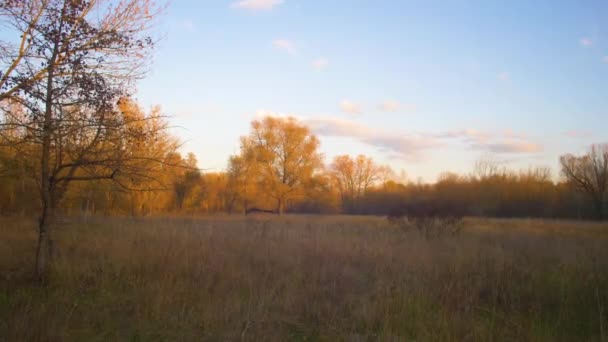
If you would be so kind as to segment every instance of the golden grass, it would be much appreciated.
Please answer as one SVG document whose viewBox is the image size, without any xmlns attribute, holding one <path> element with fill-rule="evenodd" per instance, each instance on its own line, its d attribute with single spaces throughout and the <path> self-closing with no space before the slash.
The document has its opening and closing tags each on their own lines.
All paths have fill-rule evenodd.
<svg viewBox="0 0 608 342">
<path fill-rule="evenodd" d="M 298 340 L 302 341 L 433 340 L 451 341 L 508 340 L 607 340 L 608 334 L 608 225 L 567 221 L 467 219 L 465 230 L 457 237 L 426 241 L 414 232 L 405 234 L 382 218 L 297 216 L 245 218 L 224 216 L 203 218 L 97 218 L 84 221 L 72 220 L 61 225 L 57 232 L 58 251 L 50 284 L 44 288 L 31 281 L 35 241 L 34 222 L 0 218 L 0 341 L 91 341 L 122 340 L 137 341 Z"/>
</svg>

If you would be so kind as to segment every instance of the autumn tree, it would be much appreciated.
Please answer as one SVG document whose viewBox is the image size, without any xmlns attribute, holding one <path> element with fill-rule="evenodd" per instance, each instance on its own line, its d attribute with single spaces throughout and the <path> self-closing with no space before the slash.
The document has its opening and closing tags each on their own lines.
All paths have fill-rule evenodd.
<svg viewBox="0 0 608 342">
<path fill-rule="evenodd" d="M 175 201 L 175 209 L 179 211 L 184 210 L 184 205 L 189 196 L 194 192 L 201 179 L 201 174 L 197 167 L 197 161 L 195 155 L 191 153 L 189 153 L 186 160 L 184 160 L 177 154 L 171 155 L 177 159 L 172 162 L 178 172 L 175 176 L 174 174 L 173 186 Z"/>
<path fill-rule="evenodd" d="M 0 102 L 3 118 L 0 128 L 4 130 L 21 129 L 20 141 L 10 141 L 10 147 L 21 147 L 25 141 L 36 147 L 35 153 L 39 161 L 36 171 L 39 182 L 41 210 L 38 228 L 39 234 L 36 263 L 36 273 L 41 279 L 46 278 L 52 249 L 51 223 L 59 203 L 72 182 L 115 178 L 126 172 L 141 173 L 125 162 L 133 157 L 123 145 L 132 139 L 147 140 L 152 135 L 124 114 L 117 105 L 119 99 L 125 96 L 132 81 L 143 74 L 146 59 L 152 47 L 152 40 L 146 34 L 158 9 L 148 0 L 0 0 L 0 24 L 8 28 L 7 36 L 13 34 L 14 40 L 0 42 Z M 26 115 L 15 115 L 14 106 L 22 108 Z"/>
<path fill-rule="evenodd" d="M 337 187 L 341 195 L 343 206 L 349 207 L 353 205 L 357 198 L 359 198 L 373 185 L 380 180 L 384 181 L 391 172 L 390 168 L 384 166 L 376 165 L 371 158 L 363 155 L 358 155 L 355 159 L 348 155 L 341 155 L 335 157 L 330 167 L 332 176 Z"/>
<path fill-rule="evenodd" d="M 562 172 L 568 181 L 575 187 L 588 195 L 593 204 L 596 219 L 603 220 L 604 216 L 605 204 L 608 187 L 608 144 L 592 145 L 588 153 L 581 156 L 576 156 L 569 154 L 560 157 L 560 161 Z"/>
<path fill-rule="evenodd" d="M 255 179 L 257 173 L 257 164 L 250 153 L 247 160 L 241 155 L 231 156 L 228 163 L 228 168 L 227 172 L 228 176 L 227 187 L 227 209 L 230 214 L 239 209 L 244 213 L 245 213 L 252 198 L 255 194 L 257 185 Z M 249 149 L 249 147 L 243 146 L 248 143 L 242 139 L 241 140 L 242 145 L 240 149 L 245 150 Z"/>
<path fill-rule="evenodd" d="M 199 194 L 191 199 L 195 209 L 205 213 L 214 213 L 223 212 L 229 210 L 230 195 L 228 186 L 229 178 L 227 174 L 223 172 L 209 172 L 201 174 L 200 184 L 200 188 L 194 190 Z"/>
<path fill-rule="evenodd" d="M 300 123 L 294 118 L 286 118 L 266 117 L 261 120 L 254 120 L 251 125 L 251 133 L 241 139 L 241 150 L 240 157 L 244 163 L 248 164 L 247 168 L 255 171 L 255 176 L 250 181 L 257 182 L 262 190 L 276 202 L 276 212 L 280 214 L 284 212 L 286 204 L 291 200 L 305 195 L 307 187 L 311 182 L 316 171 L 322 167 L 322 157 L 318 150 L 319 146 L 319 141 L 316 136 L 312 134 L 308 128 Z"/>
<path fill-rule="evenodd" d="M 340 212 L 341 199 L 339 193 L 335 187 L 331 175 L 327 172 L 320 172 L 314 175 L 306 189 L 305 196 L 290 206 L 290 210 L 300 213 L 333 214 L 336 214 Z"/>
</svg>

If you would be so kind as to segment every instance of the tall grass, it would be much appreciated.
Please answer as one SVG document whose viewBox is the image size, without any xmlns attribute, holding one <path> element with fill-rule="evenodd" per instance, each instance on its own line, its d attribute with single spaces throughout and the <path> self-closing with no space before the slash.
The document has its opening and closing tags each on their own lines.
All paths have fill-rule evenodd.
<svg viewBox="0 0 608 342">
<path fill-rule="evenodd" d="M 608 225 L 560 221 L 468 219 L 464 231 L 457 237 L 427 240 L 412 232 L 406 234 L 381 218 L 288 216 L 278 218 L 247 219 L 239 217 L 143 219 L 109 218 L 64 222 L 57 231 L 57 252 L 49 285 L 41 287 L 31 280 L 35 241 L 34 222 L 0 218 L 0 341 L 95 341 L 118 340 L 142 341 L 207 340 L 320 341 L 415 340 L 470 341 L 487 340 L 606 341 L 608 337 Z"/>
</svg>

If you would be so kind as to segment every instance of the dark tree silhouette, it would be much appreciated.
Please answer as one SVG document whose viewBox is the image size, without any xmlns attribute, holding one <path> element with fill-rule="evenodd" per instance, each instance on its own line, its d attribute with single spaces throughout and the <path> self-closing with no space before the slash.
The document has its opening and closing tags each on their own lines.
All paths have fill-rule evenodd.
<svg viewBox="0 0 608 342">
<path fill-rule="evenodd" d="M 562 172 L 569 182 L 581 191 L 587 194 L 593 203 L 596 219 L 603 220 L 605 207 L 606 195 L 608 188 L 608 143 L 601 145 L 592 145 L 588 153 L 582 156 L 575 156 L 570 154 L 560 157 L 560 163 L 562 168 Z"/>
</svg>

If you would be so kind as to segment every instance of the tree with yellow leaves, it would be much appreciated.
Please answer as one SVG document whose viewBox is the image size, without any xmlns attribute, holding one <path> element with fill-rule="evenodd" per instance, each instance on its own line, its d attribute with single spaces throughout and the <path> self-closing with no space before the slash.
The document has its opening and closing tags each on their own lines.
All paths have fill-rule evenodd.
<svg viewBox="0 0 608 342">
<path fill-rule="evenodd" d="M 292 200 L 305 195 L 307 188 L 311 183 L 316 172 L 322 168 L 322 157 L 319 151 L 319 141 L 316 136 L 312 134 L 308 127 L 300 123 L 294 118 L 286 118 L 266 117 L 261 120 L 254 120 L 251 125 L 251 133 L 241 139 L 241 152 L 239 158 L 233 160 L 245 163 L 249 171 L 256 171 L 249 181 L 256 183 L 262 188 L 267 195 L 275 201 L 277 214 L 282 214 L 285 210 L 287 204 Z"/>
</svg>

